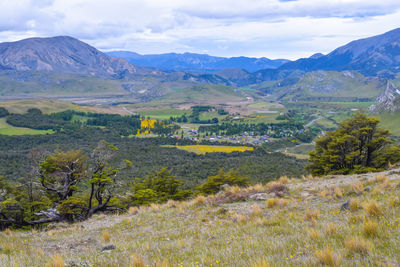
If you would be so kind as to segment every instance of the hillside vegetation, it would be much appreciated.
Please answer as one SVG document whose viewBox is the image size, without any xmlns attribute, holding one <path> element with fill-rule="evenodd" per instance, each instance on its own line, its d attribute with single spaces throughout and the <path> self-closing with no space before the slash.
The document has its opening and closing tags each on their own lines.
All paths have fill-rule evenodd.
<svg viewBox="0 0 400 267">
<path fill-rule="evenodd" d="M 300 179 L 281 178 L 276 182 L 244 188 L 227 187 L 216 195 L 207 197 L 200 196 L 190 201 L 182 202 L 171 201 L 162 205 L 155 204 L 130 209 L 128 214 L 112 215 L 98 215 L 83 223 L 50 225 L 42 231 L 18 231 L 6 230 L 0 233 L 0 265 L 5 266 L 317 266 L 321 265 L 336 266 L 398 266 L 400 262 L 400 249 L 398 242 L 400 235 L 400 168 L 394 168 L 381 173 L 345 176 L 331 176 L 322 178 L 304 177 Z"/>
</svg>

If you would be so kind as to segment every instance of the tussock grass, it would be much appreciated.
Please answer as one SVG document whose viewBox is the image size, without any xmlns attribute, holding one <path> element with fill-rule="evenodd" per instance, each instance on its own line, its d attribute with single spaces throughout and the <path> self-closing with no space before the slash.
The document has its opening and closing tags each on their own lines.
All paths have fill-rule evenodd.
<svg viewBox="0 0 400 267">
<path fill-rule="evenodd" d="M 105 242 L 109 242 L 111 239 L 111 234 L 106 230 L 104 231 L 103 231 L 101 235 L 101 239 Z"/>
<path fill-rule="evenodd" d="M 378 204 L 376 200 L 371 200 L 369 201 L 363 205 L 364 210 L 368 213 L 368 215 L 377 217 L 378 216 L 382 215 L 383 213 L 382 207 Z"/>
<path fill-rule="evenodd" d="M 372 251 L 373 247 L 373 243 L 361 237 L 352 237 L 344 240 L 344 247 L 347 248 L 349 252 L 354 253 L 364 254 L 368 254 Z"/>
<path fill-rule="evenodd" d="M 332 235 L 336 234 L 337 230 L 337 228 L 335 224 L 331 223 L 330 223 L 326 225 L 324 229 L 326 235 Z"/>
<path fill-rule="evenodd" d="M 349 206 L 350 210 L 354 212 L 355 211 L 359 210 L 360 208 L 360 201 L 357 199 L 352 199 L 349 204 Z"/>
<path fill-rule="evenodd" d="M 65 266 L 63 258 L 61 255 L 55 255 L 51 257 L 49 261 L 45 266 L 48 267 L 63 267 Z"/>
<path fill-rule="evenodd" d="M 270 267 L 270 266 L 269 262 L 265 259 L 264 259 L 257 261 L 250 266 L 252 267 Z"/>
<path fill-rule="evenodd" d="M 355 194 L 360 195 L 364 192 L 364 187 L 362 183 L 360 182 L 356 182 L 351 184 L 351 189 Z"/>
<path fill-rule="evenodd" d="M 376 237 L 378 234 L 378 223 L 374 220 L 368 220 L 364 222 L 363 227 L 363 232 L 364 236 L 369 237 Z"/>
<path fill-rule="evenodd" d="M 130 215 L 135 215 L 139 212 L 139 208 L 137 207 L 129 207 L 128 212 Z"/>
<path fill-rule="evenodd" d="M 352 194 L 351 184 L 354 180 L 347 183 L 336 183 L 335 178 L 301 181 L 290 181 L 286 184 L 276 182 L 265 185 L 256 185 L 245 188 L 235 187 L 225 187 L 223 191 L 214 196 L 201 196 L 189 201 L 170 201 L 164 204 L 134 208 L 122 215 L 96 215 L 87 221 L 71 225 L 67 224 L 53 224 L 42 230 L 34 231 L 13 230 L 11 234 L 0 232 L 0 266 L 47 266 L 55 253 L 61 256 L 64 266 L 128 266 L 314 266 L 318 265 L 339 266 L 385 266 L 391 263 L 395 266 L 399 266 L 400 215 L 399 202 L 400 188 L 394 186 L 398 181 L 391 176 L 391 186 L 376 197 L 369 191 L 365 191 L 350 202 L 350 211 L 341 212 L 340 207 L 346 199 L 333 198 L 335 185 L 347 193 Z M 248 201 L 248 196 L 256 192 L 267 192 L 275 186 L 284 186 L 291 194 L 283 198 L 275 197 L 270 200 Z M 316 197 L 323 188 L 328 188 L 332 200 Z M 102 253 L 102 248 L 114 244 L 115 249 Z M 310 193 L 314 197 L 304 199 L 303 192 Z M 109 235 L 109 239 L 102 237 L 106 231 Z M 375 187 L 385 183 L 374 183 Z"/>
<path fill-rule="evenodd" d="M 339 266 L 341 262 L 341 256 L 337 254 L 335 254 L 331 248 L 325 248 L 321 250 L 319 250 L 316 252 L 316 256 L 318 260 L 319 263 L 324 265 L 331 266 Z"/>
</svg>

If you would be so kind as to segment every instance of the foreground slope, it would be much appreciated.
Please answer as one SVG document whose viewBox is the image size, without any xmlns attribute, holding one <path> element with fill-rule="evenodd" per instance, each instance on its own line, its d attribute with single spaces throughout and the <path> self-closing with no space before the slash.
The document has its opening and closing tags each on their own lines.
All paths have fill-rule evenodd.
<svg viewBox="0 0 400 267">
<path fill-rule="evenodd" d="M 245 189 L 235 187 L 229 188 L 215 196 L 205 198 L 199 197 L 189 202 L 170 202 L 164 205 L 154 205 L 138 209 L 130 208 L 130 214 L 109 216 L 105 215 L 98 216 L 86 222 L 70 225 L 60 224 L 49 226 L 45 231 L 15 232 L 7 230 L 0 234 L 0 265 L 5 266 L 64 266 L 138 266 L 316 266 L 325 264 L 333 266 L 398 266 L 400 262 L 400 247 L 398 246 L 400 237 L 400 167 L 383 173 L 317 178 L 289 179 L 281 177 L 280 182 L 271 183 L 264 186 L 258 185 Z M 344 202 L 349 204 L 340 211 Z M 289 193 L 285 193 L 285 186 L 289 187 Z"/>
</svg>

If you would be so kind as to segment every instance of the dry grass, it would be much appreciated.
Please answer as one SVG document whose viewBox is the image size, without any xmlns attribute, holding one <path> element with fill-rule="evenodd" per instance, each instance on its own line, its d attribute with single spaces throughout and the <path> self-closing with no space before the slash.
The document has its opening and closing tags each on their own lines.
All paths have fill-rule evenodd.
<svg viewBox="0 0 400 267">
<path fill-rule="evenodd" d="M 376 177 L 376 180 L 375 181 L 379 183 L 382 183 L 388 180 L 388 177 L 386 175 L 382 174 L 378 174 Z"/>
<path fill-rule="evenodd" d="M 352 253 L 369 254 L 372 250 L 373 249 L 373 245 L 370 241 L 366 240 L 361 237 L 350 237 L 352 238 L 345 239 L 344 242 L 344 247 L 346 248 Z"/>
<path fill-rule="evenodd" d="M 278 182 L 244 188 L 234 187 L 228 188 L 214 196 L 198 197 L 194 200 L 178 202 L 173 201 L 160 205 L 156 209 L 144 206 L 122 215 L 96 215 L 87 221 L 71 225 L 67 224 L 56 224 L 39 231 L 14 231 L 10 234 L 0 232 L 0 266 L 50 266 L 53 255 L 57 253 L 67 266 L 257 266 L 316 266 L 320 265 L 339 266 L 389 266 L 389 262 L 399 267 L 400 214 L 399 203 L 400 187 L 393 186 L 382 192 L 375 201 L 371 191 L 365 191 L 350 203 L 350 208 L 355 207 L 353 212 L 340 212 L 340 207 L 345 200 L 333 198 L 334 186 L 351 193 L 351 185 L 356 179 L 344 183 L 334 177 L 329 179 L 308 180 L 304 183 L 298 181 L 285 184 Z M 247 197 L 254 192 L 264 192 L 273 187 L 282 185 L 290 190 L 290 199 L 276 197 L 268 201 L 247 201 Z M 324 188 L 329 188 L 330 201 L 315 196 Z M 102 252 L 103 247 L 111 244 L 115 246 L 113 250 Z M 314 198 L 304 199 L 303 192 L 309 192 Z M 393 185 L 397 184 L 399 179 L 389 176 Z M 102 237 L 104 232 L 109 233 L 109 238 Z"/>
<path fill-rule="evenodd" d="M 3 231 L 4 234 L 9 236 L 10 235 L 12 234 L 12 231 L 8 228 Z"/>
<path fill-rule="evenodd" d="M 132 257 L 131 255 L 130 266 L 135 267 L 144 267 L 145 265 L 144 261 L 143 260 L 140 256 L 134 255 Z"/>
<path fill-rule="evenodd" d="M 352 199 L 349 204 L 349 207 L 351 211 L 356 211 L 360 209 L 360 201 L 357 199 Z"/>
<path fill-rule="evenodd" d="M 336 198 L 341 198 L 343 197 L 343 193 L 341 189 L 341 188 L 336 186 L 335 188 L 334 186 L 333 193 L 334 191 L 333 196 Z"/>
<path fill-rule="evenodd" d="M 334 253 L 332 249 L 328 248 L 323 248 L 325 249 L 319 250 L 316 253 L 317 260 L 318 259 L 319 264 L 330 266 L 339 266 L 341 262 L 341 256 Z"/>
<path fill-rule="evenodd" d="M 351 190 L 358 195 L 361 195 L 364 191 L 364 187 L 362 183 L 360 182 L 355 182 L 357 183 L 352 183 L 351 186 Z"/>
<path fill-rule="evenodd" d="M 48 262 L 47 262 L 45 266 L 48 267 L 63 267 L 65 266 L 63 258 L 61 255 L 56 255 L 52 256 Z"/>
<path fill-rule="evenodd" d="M 326 235 L 333 235 L 337 232 L 337 228 L 335 224 L 331 223 L 330 223 L 326 225 L 324 229 Z"/>
<path fill-rule="evenodd" d="M 363 207 L 365 211 L 369 214 L 367 215 L 374 216 L 381 216 L 383 213 L 382 207 L 378 204 L 376 200 L 370 200 L 370 201 L 364 204 Z"/>
<path fill-rule="evenodd" d="M 316 220 L 319 218 L 319 214 L 320 214 L 319 210 L 306 210 L 305 215 L 305 220 L 309 221 Z"/>
<path fill-rule="evenodd" d="M 262 216 L 263 212 L 262 210 L 257 203 L 254 203 L 252 206 L 251 216 L 253 217 Z"/>
<path fill-rule="evenodd" d="M 307 230 L 306 228 L 306 232 L 307 232 L 310 239 L 312 240 L 316 240 L 320 238 L 321 236 L 320 231 L 316 229 L 312 228 L 308 228 Z"/>
<path fill-rule="evenodd" d="M 129 207 L 128 212 L 130 215 L 135 215 L 139 212 L 139 208 L 137 207 Z"/>
<path fill-rule="evenodd" d="M 257 261 L 250 266 L 254 267 L 270 267 L 270 266 L 269 262 L 265 259 L 264 259 Z"/>
<path fill-rule="evenodd" d="M 289 182 L 289 178 L 286 176 L 282 176 L 279 178 L 279 182 L 282 184 L 287 184 Z"/>
<path fill-rule="evenodd" d="M 374 237 L 378 236 L 378 223 L 374 220 L 368 220 L 364 222 L 363 227 L 363 232 L 364 236 L 369 237 Z"/>
<path fill-rule="evenodd" d="M 102 232 L 101 237 L 102 240 L 107 243 L 111 240 L 111 234 L 106 230 Z"/>
</svg>

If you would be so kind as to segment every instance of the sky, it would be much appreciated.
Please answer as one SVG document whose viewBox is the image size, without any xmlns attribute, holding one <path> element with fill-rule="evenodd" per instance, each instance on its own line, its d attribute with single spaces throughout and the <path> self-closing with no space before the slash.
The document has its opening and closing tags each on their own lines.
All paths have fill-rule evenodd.
<svg viewBox="0 0 400 267">
<path fill-rule="evenodd" d="M 353 40 L 380 34 L 396 28 L 400 27 L 400 0 L 234 0 L 0 0 L 0 42 L 14 41 L 31 37 L 48 37 L 64 35 L 72 36 L 90 44 L 103 51 L 124 50 L 145 54 L 156 54 L 174 52 L 179 53 L 190 52 L 229 57 L 240 56 L 295 59 L 310 56 L 315 53 L 327 53 Z"/>
</svg>

